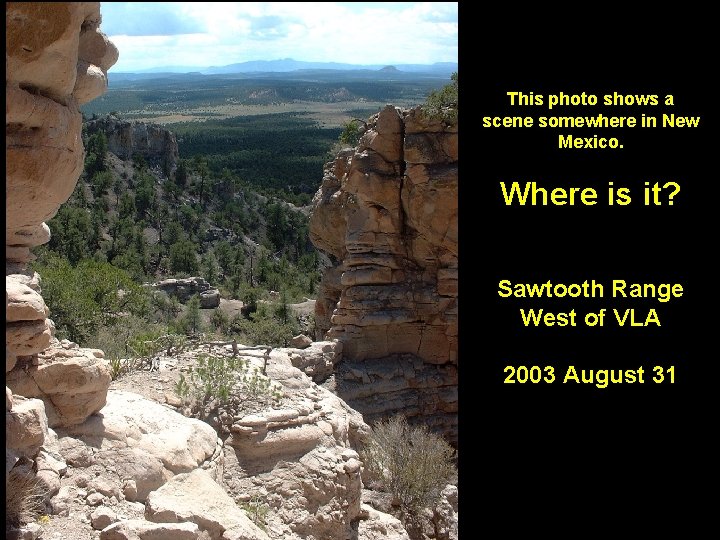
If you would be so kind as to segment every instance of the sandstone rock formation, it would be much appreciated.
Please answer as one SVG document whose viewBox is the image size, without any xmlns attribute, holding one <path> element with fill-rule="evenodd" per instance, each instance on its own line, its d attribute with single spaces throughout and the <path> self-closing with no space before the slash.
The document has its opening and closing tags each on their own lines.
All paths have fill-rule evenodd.
<svg viewBox="0 0 720 540">
<path fill-rule="evenodd" d="M 7 355 L 6 372 L 11 370 L 15 365 L 18 356 L 28 356 L 36 354 L 49 346 L 52 336 L 51 325 L 47 318 L 49 311 L 40 294 L 38 284 L 33 288 L 29 286 L 30 280 L 28 275 L 11 275 L 6 277 L 6 347 Z"/>
<path fill-rule="evenodd" d="M 222 468 L 222 458 L 221 445 L 214 430 L 207 424 L 198 420 L 187 418 L 159 404 L 128 392 L 109 391 L 105 408 L 81 424 L 57 429 L 60 447 L 67 462 L 77 469 L 98 463 L 114 472 L 109 482 L 116 484 L 114 490 L 118 492 L 122 489 L 126 499 L 144 501 L 150 492 L 158 488 L 175 475 L 204 467 L 217 476 Z"/>
<path fill-rule="evenodd" d="M 112 116 L 108 116 L 87 122 L 88 133 L 92 134 L 100 131 L 104 133 L 108 142 L 108 150 L 123 160 L 130 160 L 137 154 L 142 156 L 151 165 L 160 167 L 169 176 L 175 172 L 179 159 L 178 145 L 174 134 L 160 125 L 121 120 Z"/>
<path fill-rule="evenodd" d="M 54 516 L 76 516 L 80 508 L 88 508 L 89 522 L 82 526 L 89 528 L 105 524 L 100 538 L 174 538 L 271 539 L 353 538 L 362 519 L 375 519 L 360 510 L 362 463 L 356 450 L 369 433 L 362 416 L 329 391 L 313 383 L 302 371 L 292 365 L 291 354 L 315 355 L 310 348 L 272 350 L 266 375 L 282 387 L 283 401 L 272 406 L 251 407 L 241 400 L 231 401 L 214 411 L 223 442 L 207 423 L 184 417 L 167 407 L 130 392 L 109 390 L 105 407 L 78 425 L 47 430 L 46 447 L 56 461 L 54 469 L 57 479 L 50 505 Z M 232 355 L 232 346 L 213 345 L 182 352 L 191 366 L 200 354 Z M 252 524 L 238 502 L 250 509 L 253 500 L 265 508 L 264 531 Z M 265 359 L 243 350 L 253 367 L 261 367 Z M 385 524 L 372 524 L 368 531 L 382 531 Z M 173 522 L 183 522 L 185 528 L 176 530 Z"/>
<path fill-rule="evenodd" d="M 174 279 L 174 278 L 163 280 L 153 285 L 154 288 L 177 298 L 180 302 L 185 303 L 194 295 L 199 295 L 201 308 L 217 308 L 220 304 L 220 294 L 218 289 L 212 288 L 204 278 L 200 277 L 190 277 L 182 279 Z"/>
<path fill-rule="evenodd" d="M 338 339 L 343 345 L 343 361 L 337 367 L 335 391 L 370 421 L 399 411 L 444 433 L 452 442 L 457 440 L 457 274 L 458 141 L 457 126 L 426 118 L 419 108 L 404 111 L 388 106 L 372 118 L 356 149 L 343 150 L 326 166 L 323 182 L 314 199 L 310 228 L 311 240 L 336 263 L 324 275 L 316 307 L 316 323 L 326 339 Z"/>
<path fill-rule="evenodd" d="M 97 2 L 57 3 L 10 2 L 6 6 L 6 383 L 6 480 L 20 469 L 27 470 L 49 498 L 59 490 L 59 477 L 67 468 L 54 445 L 56 439 L 50 427 L 81 422 L 104 405 L 110 377 L 101 352 L 62 344 L 53 338 L 54 327 L 41 294 L 40 277 L 26 267 L 33 258 L 30 249 L 49 241 L 50 231 L 45 223 L 71 194 L 83 167 L 84 153 L 81 137 L 81 116 L 78 106 L 102 94 L 107 89 L 107 70 L 118 60 L 118 51 L 99 30 L 101 5 Z M 9 535 L 37 537 L 30 526 Z"/>
<path fill-rule="evenodd" d="M 110 370 L 102 352 L 97 349 L 80 348 L 77 344 L 64 340 L 60 342 L 54 338 L 49 347 L 33 357 L 29 362 L 23 361 L 21 369 L 15 369 L 6 374 L 6 383 L 14 392 L 24 396 L 40 398 L 44 401 L 50 427 L 66 426 L 80 423 L 104 406 L 107 390 L 111 380 Z"/>
<path fill-rule="evenodd" d="M 267 370 L 268 375 L 282 386 L 285 397 L 279 408 L 258 411 L 235 418 L 231 426 L 231 437 L 226 440 L 225 481 L 231 493 L 248 498 L 256 495 L 269 509 L 267 528 L 271 537 L 292 540 L 308 538 L 351 538 L 360 516 L 361 463 L 355 450 L 368 435 L 368 427 L 358 413 L 329 391 L 313 383 L 307 376 L 294 366 L 288 352 L 304 353 L 310 349 L 273 350 Z"/>
<path fill-rule="evenodd" d="M 102 94 L 107 86 L 107 71 L 118 59 L 118 51 L 98 29 L 100 21 L 99 3 L 33 3 L 15 2 L 6 6 L 6 179 L 6 256 L 9 261 L 26 262 L 30 259 L 29 248 L 49 241 L 49 231 L 43 223 L 55 215 L 59 207 L 72 193 L 83 166 L 83 150 L 81 138 L 81 117 L 78 106 Z"/>
<path fill-rule="evenodd" d="M 212 540 L 230 540 L 235 538 L 245 540 L 269 540 L 267 536 L 206 472 L 199 470 L 176 476 L 159 489 L 149 495 L 146 510 L 146 517 L 152 522 L 189 522 L 194 523 L 207 532 Z"/>
<path fill-rule="evenodd" d="M 279 349 L 287 352 L 293 365 L 301 370 L 316 382 L 323 382 L 334 373 L 335 364 L 340 361 L 342 354 L 342 343 L 336 340 L 332 341 L 328 341 L 312 342 L 307 346 L 298 347 L 297 345 L 287 349 Z"/>
<path fill-rule="evenodd" d="M 84 154 L 80 135 L 81 117 L 78 106 L 102 94 L 107 86 L 107 70 L 117 61 L 118 51 L 98 29 L 100 22 L 99 3 L 9 3 L 6 10 L 6 37 L 7 55 L 6 78 L 6 277 L 6 372 L 15 367 L 18 359 L 30 360 L 50 344 L 52 325 L 46 317 L 48 313 L 40 294 L 39 281 L 25 266 L 32 258 L 30 248 L 49 241 L 50 231 L 44 222 L 55 215 L 59 207 L 70 195 L 82 170 Z"/>
</svg>

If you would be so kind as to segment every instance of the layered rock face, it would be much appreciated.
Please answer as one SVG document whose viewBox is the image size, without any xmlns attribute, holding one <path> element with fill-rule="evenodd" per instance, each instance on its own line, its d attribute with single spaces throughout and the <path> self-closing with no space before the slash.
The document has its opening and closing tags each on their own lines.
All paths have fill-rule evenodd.
<svg viewBox="0 0 720 540">
<path fill-rule="evenodd" d="M 356 537 L 358 524 L 361 518 L 361 462 L 355 449 L 367 438 L 369 430 L 361 415 L 328 390 L 313 383 L 295 364 L 294 356 L 316 357 L 317 353 L 307 349 L 277 349 L 272 352 L 267 368 L 268 377 L 282 386 L 284 395 L 282 408 L 267 409 L 229 418 L 231 436 L 226 440 L 225 465 L 225 480 L 230 492 L 244 498 L 249 495 L 259 497 L 270 509 L 266 522 L 269 537 L 289 540 Z M 252 359 L 259 365 L 260 359 Z"/>
<path fill-rule="evenodd" d="M 179 152 L 175 135 L 160 125 L 126 121 L 110 116 L 87 122 L 87 129 L 90 134 L 101 131 L 106 135 L 108 143 L 108 150 L 123 160 L 129 160 L 136 154 L 142 155 L 148 163 L 159 167 L 171 174 L 176 170 L 179 159 Z"/>
<path fill-rule="evenodd" d="M 76 344 L 65 340 L 61 342 L 55 340 L 48 348 L 28 360 L 21 358 L 20 364 L 23 369 L 14 369 L 6 374 L 6 383 L 13 392 L 28 397 L 41 398 L 44 402 L 50 427 L 69 426 L 82 422 L 91 414 L 100 410 L 105 403 L 107 391 L 111 380 L 110 372 L 106 364 L 103 351 L 97 349 L 81 348 Z"/>
<path fill-rule="evenodd" d="M 83 148 L 81 138 L 81 116 L 78 106 L 102 94 L 107 89 L 107 70 L 117 61 L 118 51 L 98 29 L 100 21 L 99 2 L 81 3 L 9 3 L 6 8 L 6 179 L 6 256 L 9 261 L 24 262 L 29 261 L 29 248 L 49 241 L 49 231 L 43 223 L 54 216 L 60 206 L 72 193 L 83 166 Z"/>
<path fill-rule="evenodd" d="M 100 4 L 96 2 L 73 3 L 9 3 L 6 7 L 6 372 L 6 431 L 9 441 L 6 456 L 6 472 L 22 457 L 33 457 L 44 442 L 33 437 L 33 445 L 27 444 L 27 433 L 46 433 L 38 425 L 60 426 L 81 422 L 103 406 L 110 380 L 109 371 L 101 351 L 82 349 L 68 342 L 63 344 L 53 338 L 54 327 L 41 294 L 40 277 L 26 268 L 32 257 L 30 249 L 48 241 L 51 233 L 45 222 L 56 214 L 59 207 L 71 195 L 83 167 L 84 151 L 81 139 L 81 116 L 78 106 L 102 94 L 107 89 L 107 70 L 118 60 L 118 51 L 98 29 L 100 22 Z M 42 409 L 42 414 L 28 414 L 23 408 Z M 22 400 L 12 393 L 39 399 Z"/>
<path fill-rule="evenodd" d="M 337 394 L 365 415 L 366 422 L 401 411 L 411 419 L 422 417 L 422 421 L 456 441 L 457 411 L 457 275 L 458 139 L 457 126 L 425 118 L 419 108 L 404 111 L 388 106 L 371 118 L 357 148 L 344 150 L 326 167 L 323 182 L 314 199 L 310 227 L 311 241 L 337 263 L 325 273 L 316 307 L 316 322 L 325 339 L 338 339 L 343 345 L 343 361 L 337 367 L 335 381 Z"/>
</svg>

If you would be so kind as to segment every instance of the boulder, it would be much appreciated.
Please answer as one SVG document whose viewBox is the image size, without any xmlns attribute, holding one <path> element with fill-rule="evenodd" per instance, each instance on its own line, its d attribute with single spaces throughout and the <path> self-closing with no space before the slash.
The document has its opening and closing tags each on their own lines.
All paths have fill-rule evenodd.
<svg viewBox="0 0 720 540">
<path fill-rule="evenodd" d="M 115 512 L 109 508 L 102 505 L 92 512 L 90 518 L 93 529 L 102 530 L 118 520 Z"/>
<path fill-rule="evenodd" d="M 36 354 L 44 350 L 50 345 L 52 337 L 51 328 L 46 318 L 41 320 L 10 322 L 6 323 L 6 353 L 18 356 L 28 356 Z"/>
<path fill-rule="evenodd" d="M 91 506 L 97 506 L 105 502 L 105 497 L 100 493 L 95 492 L 87 495 L 86 499 L 86 503 Z"/>
<path fill-rule="evenodd" d="M 361 509 L 361 518 L 358 529 L 358 540 L 410 540 L 408 534 L 400 521 L 392 515 L 381 512 L 366 504 L 362 504 Z"/>
<path fill-rule="evenodd" d="M 246 514 L 205 471 L 197 470 L 192 472 L 177 475 L 159 489 L 149 494 L 146 507 L 146 519 L 158 523 L 191 522 L 196 524 L 203 530 L 207 531 L 212 540 L 220 540 L 226 531 L 232 531 L 235 536 L 249 540 L 268 540 L 268 536 L 250 520 Z"/>
<path fill-rule="evenodd" d="M 59 347 L 44 351 L 40 356 L 39 365 L 28 365 L 23 369 L 16 368 L 7 374 L 7 384 L 15 394 L 40 398 L 45 402 L 50 427 L 68 426 L 80 423 L 104 406 L 108 387 L 111 381 L 111 376 L 108 362 L 98 357 L 95 349 L 72 349 Z"/>
<path fill-rule="evenodd" d="M 300 334 L 301 335 L 294 336 L 291 340 L 289 345 L 293 348 L 304 349 L 308 348 L 312 343 L 312 339 L 306 335 Z"/>
<path fill-rule="evenodd" d="M 197 540 L 199 537 L 199 527 L 194 523 L 153 523 L 143 520 L 138 519 L 136 520 L 123 520 L 109 525 L 100 532 L 100 540 Z"/>
<path fill-rule="evenodd" d="M 207 298 L 205 302 L 208 307 L 215 307 L 219 306 L 219 291 L 212 288 L 204 278 L 200 277 L 190 277 L 182 279 L 174 279 L 174 278 L 163 280 L 153 285 L 154 288 L 163 292 L 170 296 L 176 297 L 180 302 L 185 303 L 191 298 L 196 295 L 200 295 L 202 305 L 203 294 Z"/>
<path fill-rule="evenodd" d="M 333 374 L 335 365 L 342 357 L 342 353 L 343 347 L 341 342 L 335 340 L 331 341 L 310 342 L 305 348 L 285 349 L 281 349 L 288 353 L 293 366 L 301 370 L 309 377 L 318 383 L 323 381 Z M 291 341 L 291 346 L 296 347 L 294 346 Z"/>
<path fill-rule="evenodd" d="M 186 417 L 162 405 L 133 393 L 121 391 L 109 391 L 105 407 L 81 424 L 58 429 L 59 442 L 67 461 L 77 467 L 85 467 L 95 464 L 111 467 L 116 472 L 112 475 L 93 479 L 88 485 L 102 494 L 120 496 L 121 490 L 129 500 L 144 501 L 149 493 L 161 486 L 174 475 L 191 471 L 201 467 L 207 467 L 213 472 L 217 471 L 221 445 L 214 430 L 207 424 L 199 420 Z"/>
<path fill-rule="evenodd" d="M 13 276 L 6 276 L 6 291 L 7 295 L 6 314 L 6 322 L 28 321 L 43 320 L 48 316 L 49 310 L 40 294 L 25 284 L 21 283 Z"/>
<path fill-rule="evenodd" d="M 200 293 L 200 307 L 204 309 L 217 308 L 220 304 L 220 295 L 219 290 L 215 289 L 211 289 Z"/>
<path fill-rule="evenodd" d="M 50 502 L 50 508 L 52 515 L 61 515 L 68 516 L 70 506 L 78 491 L 72 486 L 66 485 L 61 487 L 57 495 L 52 498 Z"/>
<path fill-rule="evenodd" d="M 28 456 L 34 455 L 43 444 L 48 434 L 48 423 L 44 403 L 38 399 L 28 399 L 15 395 L 12 411 L 6 413 L 6 447 L 14 449 Z"/>
</svg>

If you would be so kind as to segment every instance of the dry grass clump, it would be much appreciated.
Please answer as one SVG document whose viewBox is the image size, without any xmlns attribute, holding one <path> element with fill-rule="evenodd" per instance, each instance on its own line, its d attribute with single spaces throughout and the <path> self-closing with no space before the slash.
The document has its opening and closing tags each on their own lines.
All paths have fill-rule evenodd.
<svg viewBox="0 0 720 540">
<path fill-rule="evenodd" d="M 33 474 L 28 472 L 14 470 L 9 473 L 6 483 L 6 530 L 19 527 L 33 521 L 45 511 L 43 487 Z"/>
<path fill-rule="evenodd" d="M 439 436 L 430 432 L 423 426 L 411 427 L 403 416 L 396 416 L 384 422 L 377 422 L 373 428 L 370 439 L 361 453 L 365 468 L 363 482 L 378 485 L 393 495 L 405 513 L 411 515 L 416 515 L 424 508 L 433 508 L 446 485 L 455 481 L 457 472 L 454 463 L 455 452 L 449 444 Z"/>
</svg>

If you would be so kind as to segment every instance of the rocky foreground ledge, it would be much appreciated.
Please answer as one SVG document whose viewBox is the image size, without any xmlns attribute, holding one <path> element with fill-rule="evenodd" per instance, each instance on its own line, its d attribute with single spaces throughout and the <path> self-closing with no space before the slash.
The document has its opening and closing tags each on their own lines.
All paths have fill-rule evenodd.
<svg viewBox="0 0 720 540">
<path fill-rule="evenodd" d="M 400 521 L 388 513 L 391 502 L 380 494 L 363 489 L 361 475 L 363 469 L 358 450 L 370 431 L 360 414 L 335 395 L 312 381 L 305 371 L 331 363 L 336 354 L 336 341 L 272 350 L 267 366 L 267 377 L 281 388 L 282 400 L 256 410 L 243 403 L 232 401 L 214 409 L 207 422 L 182 415 L 187 403 L 174 393 L 175 383 L 202 354 L 231 358 L 233 346 L 201 345 L 174 356 L 158 356 L 159 371 L 137 371 L 112 382 L 104 406 L 79 423 L 49 427 L 42 400 L 18 398 L 10 414 L 15 421 L 34 425 L 17 431 L 34 433 L 38 476 L 47 492 L 51 518 L 40 530 L 42 538 L 93 539 L 297 539 L 410 539 Z M 441 504 L 447 534 L 441 538 L 457 537 L 457 490 L 450 486 Z M 263 368 L 264 358 L 250 351 L 244 358 L 251 368 Z M 55 344 L 62 351 L 82 351 L 74 343 Z M 253 519 L 253 507 L 262 513 L 262 519 Z"/>
</svg>

